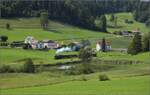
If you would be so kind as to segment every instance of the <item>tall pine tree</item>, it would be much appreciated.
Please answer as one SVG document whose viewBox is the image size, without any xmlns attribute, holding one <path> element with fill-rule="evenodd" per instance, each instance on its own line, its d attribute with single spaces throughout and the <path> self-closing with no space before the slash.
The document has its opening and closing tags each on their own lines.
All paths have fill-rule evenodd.
<svg viewBox="0 0 150 95">
<path fill-rule="evenodd" d="M 106 41 L 104 37 L 102 40 L 101 48 L 102 46 L 102 51 L 105 52 L 106 52 Z"/>
<path fill-rule="evenodd" d="M 143 36 L 142 43 L 142 47 L 143 51 L 150 51 L 150 32 L 148 33 Z"/>
<path fill-rule="evenodd" d="M 105 15 L 102 15 L 100 18 L 100 27 L 99 25 L 100 31 L 107 32 L 107 20 Z"/>
<path fill-rule="evenodd" d="M 134 37 L 132 42 L 131 43 L 128 48 L 128 53 L 133 55 L 137 54 L 142 51 L 142 47 L 141 36 L 139 33 L 136 33 Z"/>
<path fill-rule="evenodd" d="M 41 12 L 40 20 L 41 24 L 41 27 L 45 30 L 49 29 L 48 28 L 48 12 Z"/>
</svg>

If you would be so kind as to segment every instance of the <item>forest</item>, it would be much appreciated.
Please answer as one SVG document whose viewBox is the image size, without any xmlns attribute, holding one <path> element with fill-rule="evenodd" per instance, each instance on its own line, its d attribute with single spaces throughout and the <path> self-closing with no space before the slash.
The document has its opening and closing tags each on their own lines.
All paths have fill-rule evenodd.
<svg viewBox="0 0 150 95">
<path fill-rule="evenodd" d="M 25 0 L 1 0 L 0 2 L 1 16 L 2 18 L 6 18 L 25 17 L 39 17 L 41 12 L 44 11 L 48 12 L 49 18 L 50 19 L 65 22 L 63 23 L 68 23 L 70 24 L 79 26 L 92 29 L 95 29 L 95 19 L 99 18 L 102 15 L 108 13 L 106 14 L 110 14 L 120 12 L 132 12 L 134 16 L 135 20 L 145 23 L 150 17 L 150 2 L 143 1 L 139 0 L 87 0 L 89 1 L 83 0 L 43 0 L 45 1 L 39 0 L 31 0 L 33 1 Z"/>
</svg>

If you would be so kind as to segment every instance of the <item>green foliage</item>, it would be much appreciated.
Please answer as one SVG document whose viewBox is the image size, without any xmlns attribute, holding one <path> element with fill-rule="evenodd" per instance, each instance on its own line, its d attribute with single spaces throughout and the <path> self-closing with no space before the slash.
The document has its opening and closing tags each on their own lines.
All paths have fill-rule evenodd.
<svg viewBox="0 0 150 95">
<path fill-rule="evenodd" d="M 118 24 L 117 25 L 118 21 L 118 18 L 119 17 L 115 16 L 114 23 L 115 28 L 117 28 Z"/>
<path fill-rule="evenodd" d="M 92 45 L 91 44 L 89 40 L 81 40 L 80 45 L 81 43 L 82 48 L 88 47 Z"/>
<path fill-rule="evenodd" d="M 147 33 L 143 36 L 142 43 L 142 47 L 143 51 L 150 51 L 150 32 L 148 33 Z"/>
<path fill-rule="evenodd" d="M 71 75 L 76 75 L 87 74 L 94 73 L 94 70 L 91 63 L 83 63 L 79 65 L 77 65 L 75 66 L 70 69 L 65 71 L 66 74 Z"/>
<path fill-rule="evenodd" d="M 6 29 L 10 29 L 10 24 L 8 22 L 6 25 Z"/>
<path fill-rule="evenodd" d="M 103 75 L 99 75 L 99 81 L 106 81 L 110 80 L 108 76 L 105 74 L 101 74 Z"/>
<path fill-rule="evenodd" d="M 102 46 L 102 51 L 105 52 L 106 52 L 106 42 L 104 37 L 102 40 L 101 48 Z"/>
<path fill-rule="evenodd" d="M 0 65 L 0 73 L 8 73 L 13 72 L 15 71 L 11 69 L 9 65 Z"/>
<path fill-rule="evenodd" d="M 88 79 L 84 76 L 82 76 L 81 79 L 83 81 L 87 81 Z"/>
<path fill-rule="evenodd" d="M 7 36 L 0 36 L 0 41 L 5 42 L 9 39 L 8 38 Z"/>
<path fill-rule="evenodd" d="M 0 73 L 19 73 L 23 72 L 23 70 L 22 66 L 11 65 L 5 64 L 0 64 Z"/>
<path fill-rule="evenodd" d="M 149 29 L 150 27 L 150 20 L 149 18 L 146 22 L 146 25 Z"/>
<path fill-rule="evenodd" d="M 149 3 L 145 2 L 147 3 L 139 2 L 141 3 L 135 3 L 136 7 L 133 13 L 134 18 L 136 21 L 145 22 L 149 19 L 150 14 L 149 10 L 150 12 L 150 8 Z"/>
<path fill-rule="evenodd" d="M 83 62 L 88 62 L 92 60 L 92 58 L 93 54 L 92 56 L 93 52 L 92 49 L 90 47 L 86 47 L 82 49 L 81 49 L 79 53 L 79 57 L 82 61 Z"/>
<path fill-rule="evenodd" d="M 111 22 L 115 20 L 115 15 L 113 14 L 111 14 L 110 19 Z"/>
<path fill-rule="evenodd" d="M 43 29 L 46 30 L 48 29 L 48 12 L 41 12 L 40 18 L 40 22 Z"/>
<path fill-rule="evenodd" d="M 101 15 L 99 21 L 100 19 L 99 25 L 98 23 L 100 31 L 107 32 L 107 20 L 105 16 L 106 15 Z"/>
<path fill-rule="evenodd" d="M 24 72 L 27 73 L 34 73 L 35 71 L 35 67 L 31 59 L 29 59 L 31 58 L 27 59 L 24 65 Z"/>
<path fill-rule="evenodd" d="M 133 40 L 130 44 L 128 48 L 128 53 L 131 54 L 135 55 L 136 54 L 142 51 L 142 47 L 141 36 L 139 33 L 136 33 L 133 39 Z"/>
</svg>

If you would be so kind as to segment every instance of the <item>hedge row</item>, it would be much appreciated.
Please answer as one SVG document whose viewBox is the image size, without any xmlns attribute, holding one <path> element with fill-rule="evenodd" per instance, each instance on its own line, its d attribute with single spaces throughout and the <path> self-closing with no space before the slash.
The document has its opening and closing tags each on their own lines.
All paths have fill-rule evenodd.
<svg viewBox="0 0 150 95">
<path fill-rule="evenodd" d="M 78 54 L 72 54 L 70 55 L 55 55 L 54 58 L 56 59 L 60 59 L 73 58 L 77 58 L 78 56 Z M 97 54 L 93 54 L 93 57 L 97 57 Z"/>
</svg>

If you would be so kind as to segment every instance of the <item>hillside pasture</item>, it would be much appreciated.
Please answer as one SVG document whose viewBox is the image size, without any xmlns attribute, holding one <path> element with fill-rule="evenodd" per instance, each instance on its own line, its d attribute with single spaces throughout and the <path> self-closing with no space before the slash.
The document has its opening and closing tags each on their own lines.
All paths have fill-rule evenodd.
<svg viewBox="0 0 150 95">
<path fill-rule="evenodd" d="M 110 19 L 110 15 L 106 15 L 108 23 L 108 30 L 109 32 L 122 31 L 132 31 L 137 29 L 141 29 L 139 30 L 144 33 L 146 32 L 150 32 L 150 29 L 147 27 L 146 27 L 144 23 L 141 23 L 134 20 L 133 15 L 132 13 L 118 13 L 114 15 L 117 16 L 117 28 L 113 27 L 114 25 L 115 24 L 108 19 Z M 133 21 L 133 23 L 132 24 L 126 23 L 125 22 L 126 19 L 130 20 L 128 21 Z"/>
<path fill-rule="evenodd" d="M 85 75 L 69 76 L 63 75 L 62 77 L 61 73 L 53 73 L 47 72 L 43 73 L 31 74 L 22 74 L 24 73 L 16 74 L 1 74 L 0 76 L 0 80 L 1 94 L 4 95 L 19 95 L 23 93 L 24 94 L 30 95 L 37 94 L 41 95 L 45 94 L 62 95 L 100 95 L 98 94 L 106 95 L 110 95 L 110 93 L 113 95 L 149 95 L 150 93 L 149 91 L 150 87 L 148 83 L 150 82 L 149 79 L 149 64 L 134 64 L 132 65 L 116 65 L 115 69 L 108 71 L 99 72 L 91 74 Z M 109 81 L 99 81 L 98 76 L 101 74 L 107 74 L 111 80 Z M 87 78 L 87 81 L 83 81 L 82 79 L 83 77 Z M 18 80 L 23 80 L 18 82 Z"/>
</svg>

